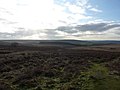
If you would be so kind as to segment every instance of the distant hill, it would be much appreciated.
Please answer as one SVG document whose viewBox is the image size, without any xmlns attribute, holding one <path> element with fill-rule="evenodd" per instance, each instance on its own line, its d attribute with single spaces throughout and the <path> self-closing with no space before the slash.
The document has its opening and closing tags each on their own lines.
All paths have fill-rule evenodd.
<svg viewBox="0 0 120 90">
<path fill-rule="evenodd" d="M 73 40 L 43 40 L 45 41 L 40 41 L 39 45 L 40 44 L 42 44 L 46 45 L 44 44 L 48 45 L 46 44 L 51 45 L 68 45 L 66 46 L 70 45 L 74 46 L 81 45 L 91 45 L 91 42 L 87 41 Z"/>
<path fill-rule="evenodd" d="M 120 41 L 92 41 L 78 40 L 40 40 L 40 43 L 38 44 L 51 44 L 51 45 L 55 44 L 59 45 L 57 44 L 62 45 L 75 45 L 78 46 L 76 45 L 81 46 L 79 45 L 84 46 L 97 45 L 106 44 L 120 44 Z"/>
<path fill-rule="evenodd" d="M 63 46 L 85 46 L 98 45 L 113 44 L 120 44 L 120 41 L 108 40 L 101 41 L 97 41 L 91 40 L 93 41 L 81 40 L 1 40 L 0 43 L 0 45 L 12 45 L 10 44 L 16 42 L 22 45 L 28 46 L 32 45 L 36 46 L 43 45 L 49 45 L 60 46 L 58 45 Z"/>
</svg>

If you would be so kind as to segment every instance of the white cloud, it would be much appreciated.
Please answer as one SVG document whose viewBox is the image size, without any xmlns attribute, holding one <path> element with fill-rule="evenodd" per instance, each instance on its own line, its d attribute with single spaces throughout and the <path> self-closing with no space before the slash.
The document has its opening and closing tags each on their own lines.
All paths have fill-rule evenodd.
<svg viewBox="0 0 120 90">
<path fill-rule="evenodd" d="M 93 6 L 89 3 L 89 0 L 60 0 L 62 1 L 54 0 L 0 0 L 0 38 L 10 38 L 12 39 L 16 38 L 23 39 L 55 39 L 55 38 L 59 39 L 63 38 L 80 39 L 91 39 L 97 37 L 102 37 L 100 36 L 107 38 L 107 34 L 108 35 L 110 39 L 110 35 L 116 36 L 114 35 L 120 35 L 115 33 L 115 32 L 119 33 L 118 29 L 112 28 L 117 26 L 111 25 L 110 26 L 110 22 L 112 24 L 115 22 L 111 21 L 106 21 L 101 19 L 93 20 L 91 19 L 95 18 L 91 15 L 91 17 L 88 12 L 87 14 L 87 11 L 91 11 L 97 13 L 102 12 L 102 10 L 100 10 Z M 56 30 L 60 27 L 65 26 L 76 27 L 76 23 L 78 25 L 80 25 L 80 27 L 73 29 L 74 28 L 70 29 L 68 27 L 66 31 L 66 29 L 62 30 L 64 31 Z M 103 32 L 105 33 L 102 33 L 98 31 L 103 31 L 103 29 L 105 30 L 107 29 L 108 31 Z M 85 21 L 83 25 L 81 25 L 81 21 Z M 86 29 L 82 31 L 81 29 L 77 29 L 79 28 Z M 102 36 L 102 34 L 106 34 L 106 36 Z M 21 29 L 19 28 L 20 26 L 21 28 Z M 105 25 L 106 27 L 103 26 Z M 94 31 L 89 31 L 92 30 Z"/>
<path fill-rule="evenodd" d="M 103 11 L 96 8 L 92 8 L 89 10 L 96 12 L 101 12 Z"/>
<path fill-rule="evenodd" d="M 79 20 L 84 19 L 88 19 L 89 16 L 85 15 L 86 11 L 86 8 L 87 0 L 83 0 L 79 1 L 80 0 L 74 0 L 75 3 L 73 4 L 67 3 L 70 1 L 68 1 L 63 5 L 57 4 L 53 1 L 55 0 L 0 0 L 0 8 L 5 9 L 3 10 L 0 9 L 0 13 L 1 13 L 0 17 L 7 20 L 14 22 L 18 22 L 18 23 L 10 27 L 21 27 L 33 29 L 42 29 L 51 28 L 55 28 L 62 25 L 66 25 L 63 23 L 58 21 L 63 21 L 67 24 L 74 23 L 78 23 Z M 67 9 L 68 8 L 70 12 L 66 11 Z"/>
<path fill-rule="evenodd" d="M 76 14 L 85 14 L 85 12 L 86 14 L 85 9 L 82 9 L 84 8 L 73 4 L 71 4 L 68 2 L 69 3 L 65 3 L 67 4 L 65 5 L 71 13 Z"/>
<path fill-rule="evenodd" d="M 43 39 L 41 40 L 48 39 L 84 39 L 88 40 L 92 39 L 96 40 L 100 39 L 98 40 L 112 39 L 119 40 L 120 38 L 120 23 L 110 22 L 109 24 L 106 20 L 106 22 L 103 23 L 103 22 L 92 23 L 72 26 L 61 26 L 55 29 L 45 29 L 37 30 L 33 30 L 22 28 L 20 27 L 15 29 L 17 29 L 20 31 L 10 32 L 0 32 L 0 39 L 4 38 L 5 39 Z"/>
</svg>

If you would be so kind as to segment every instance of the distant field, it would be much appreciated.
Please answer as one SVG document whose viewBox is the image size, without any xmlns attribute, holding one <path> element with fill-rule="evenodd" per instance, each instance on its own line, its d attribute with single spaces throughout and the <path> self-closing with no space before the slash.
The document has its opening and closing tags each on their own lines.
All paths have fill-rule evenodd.
<svg viewBox="0 0 120 90">
<path fill-rule="evenodd" d="M 120 44 L 109 44 L 107 45 L 98 45 L 90 46 L 84 47 L 86 46 L 78 47 L 74 47 L 71 49 L 79 49 L 92 50 L 96 50 L 105 51 L 116 52 L 120 52 Z"/>
</svg>

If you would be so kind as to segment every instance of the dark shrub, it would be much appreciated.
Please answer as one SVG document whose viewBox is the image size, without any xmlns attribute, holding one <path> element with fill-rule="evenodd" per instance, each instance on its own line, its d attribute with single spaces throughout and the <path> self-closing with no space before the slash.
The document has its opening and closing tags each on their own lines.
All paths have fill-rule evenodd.
<svg viewBox="0 0 120 90">
<path fill-rule="evenodd" d="M 12 48 L 13 47 L 16 47 L 20 45 L 18 44 L 20 43 L 15 42 L 11 43 Z"/>
<path fill-rule="evenodd" d="M 0 90 L 12 90 L 12 88 L 7 84 L 2 81 L 0 81 Z"/>
</svg>

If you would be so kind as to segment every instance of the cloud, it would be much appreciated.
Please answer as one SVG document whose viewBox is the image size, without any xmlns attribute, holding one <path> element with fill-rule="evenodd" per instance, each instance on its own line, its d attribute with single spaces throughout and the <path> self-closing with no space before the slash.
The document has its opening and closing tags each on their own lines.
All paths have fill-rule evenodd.
<svg viewBox="0 0 120 90">
<path fill-rule="evenodd" d="M 72 4 L 70 4 L 69 2 L 65 4 L 65 5 L 69 11 L 70 13 L 75 14 L 85 14 L 86 13 L 84 8 L 86 7 L 84 6 L 85 7 L 78 6 L 75 4 L 76 5 Z"/>
<path fill-rule="evenodd" d="M 98 23 L 94 22 L 96 23 L 91 23 L 79 25 L 69 26 L 62 26 L 58 27 L 55 29 L 42 29 L 36 30 L 21 28 L 23 27 L 16 28 L 17 30 L 13 32 L 0 32 L 0 39 L 43 39 L 41 40 L 48 39 L 97 39 L 95 40 L 100 39 L 118 39 L 119 41 L 120 33 L 120 23 L 113 23 L 115 22 L 107 23 L 103 22 L 105 23 L 96 22 Z"/>
<path fill-rule="evenodd" d="M 70 26 L 62 26 L 55 29 L 50 30 L 47 32 L 51 32 L 46 34 L 50 35 L 48 34 L 50 34 L 53 40 L 53 38 L 58 38 L 58 36 L 65 39 L 71 39 L 69 38 L 76 39 L 97 39 L 95 40 L 100 39 L 117 39 L 119 40 L 120 30 L 119 32 L 120 28 L 120 23 L 112 23 L 114 22 L 109 23 L 105 22 L 107 23 L 104 22 L 102 23 L 98 22 L 100 23 L 92 23 L 80 25 Z M 52 32 L 52 35 L 51 33 Z"/>
<path fill-rule="evenodd" d="M 92 11 L 101 13 L 103 11 L 96 8 L 90 8 L 92 9 L 88 9 Z"/>
<path fill-rule="evenodd" d="M 19 27 L 18 29 L 17 27 L 18 30 L 14 32 L 0 32 L 0 39 L 41 39 L 39 38 L 44 39 L 45 39 L 45 35 L 47 35 L 41 30 L 27 30 L 24 28 Z M 45 31 L 45 30 L 44 29 L 44 31 Z"/>
<path fill-rule="evenodd" d="M 112 29 L 119 27 L 120 27 L 120 24 L 116 24 L 112 23 L 114 24 L 108 23 L 89 23 L 91 24 L 80 25 L 76 25 L 78 26 L 74 27 L 80 31 L 90 31 L 101 32 Z"/>
<path fill-rule="evenodd" d="M 56 28 L 56 30 L 63 31 L 69 33 L 75 33 L 80 31 L 84 32 L 88 31 L 95 32 L 101 32 L 105 31 L 116 28 L 120 27 L 120 24 L 108 23 L 90 23 L 88 24 L 79 25 L 73 26 L 63 26 Z"/>
<path fill-rule="evenodd" d="M 17 22 L 9 21 L 3 18 L 0 18 L 0 23 L 5 24 L 15 24 L 19 22 Z"/>
<path fill-rule="evenodd" d="M 59 26 L 72 24 L 73 23 L 79 23 L 80 19 L 81 20 L 93 18 L 91 16 L 87 15 L 87 8 L 89 4 L 88 1 L 90 0 L 11 0 L 13 1 L 5 0 L 0 0 L 1 10 L 0 8 L 1 17 L 11 22 L 17 22 L 17 25 L 21 27 L 33 29 L 44 29 L 55 28 Z M 14 25 L 15 27 L 17 26 L 15 25 Z M 61 21 L 63 22 L 60 22 Z"/>
<path fill-rule="evenodd" d="M 98 37 L 97 39 L 101 39 L 101 36 L 104 40 L 108 35 L 108 38 L 114 37 L 113 36 L 117 38 L 120 34 L 119 30 L 120 28 L 120 24 L 118 23 L 105 21 L 101 19 L 97 19 L 96 21 L 93 20 L 97 18 L 94 15 L 94 13 L 103 13 L 103 11 L 99 9 L 95 6 L 91 5 L 90 0 L 0 0 L 0 39 L 92 39 Z"/>
<path fill-rule="evenodd" d="M 13 15 L 13 13 L 12 13 L 6 9 L 1 7 L 0 8 L 0 12 L 4 13 L 5 14 Z"/>
<path fill-rule="evenodd" d="M 6 19 L 0 18 L 0 21 L 6 21 Z"/>
</svg>

